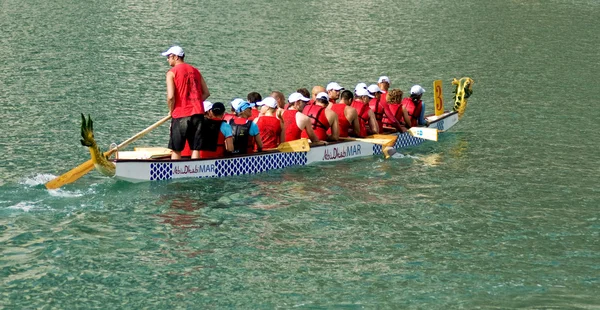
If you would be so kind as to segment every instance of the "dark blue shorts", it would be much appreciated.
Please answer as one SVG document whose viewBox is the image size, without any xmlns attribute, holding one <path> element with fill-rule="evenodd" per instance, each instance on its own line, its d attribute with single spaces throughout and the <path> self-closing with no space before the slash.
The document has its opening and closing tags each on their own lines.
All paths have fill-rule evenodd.
<svg viewBox="0 0 600 310">
<path fill-rule="evenodd" d="M 184 149 L 186 140 L 188 142 L 191 150 L 199 150 L 201 143 L 201 127 L 204 117 L 203 115 L 191 115 L 193 116 L 174 119 L 171 120 L 170 137 L 168 148 L 174 151 L 180 152 Z"/>
</svg>

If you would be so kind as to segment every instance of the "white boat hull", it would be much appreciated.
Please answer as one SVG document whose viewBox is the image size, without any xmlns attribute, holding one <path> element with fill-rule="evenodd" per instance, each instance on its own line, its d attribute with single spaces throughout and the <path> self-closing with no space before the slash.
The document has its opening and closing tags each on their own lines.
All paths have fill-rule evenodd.
<svg viewBox="0 0 600 310">
<path fill-rule="evenodd" d="M 189 178 L 225 177 L 229 176 L 261 173 L 293 166 L 301 166 L 319 162 L 327 162 L 382 154 L 382 146 L 366 142 L 354 141 L 347 141 L 328 145 L 311 147 L 308 152 L 295 152 L 287 153 L 275 152 L 217 159 L 183 160 L 135 159 L 115 160 L 116 168 L 116 178 L 132 182 L 154 181 Z M 458 122 L 458 116 L 456 112 L 449 112 L 437 117 L 433 116 L 428 118 L 430 128 L 436 128 L 441 132 L 447 131 Z M 408 132 L 399 135 L 393 147 L 399 149 L 421 144 L 425 140 L 411 136 Z"/>
</svg>

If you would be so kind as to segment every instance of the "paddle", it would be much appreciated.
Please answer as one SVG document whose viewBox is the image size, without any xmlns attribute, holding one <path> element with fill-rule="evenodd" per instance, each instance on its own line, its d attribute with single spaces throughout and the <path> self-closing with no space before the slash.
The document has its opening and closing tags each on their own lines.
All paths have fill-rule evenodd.
<svg viewBox="0 0 600 310">
<path fill-rule="evenodd" d="M 393 135 L 381 135 L 377 134 L 379 135 L 374 135 L 368 136 L 364 138 L 341 137 L 340 138 L 341 140 L 356 141 L 366 142 L 376 144 L 382 145 L 386 145 L 393 144 L 397 138 L 397 136 Z"/>
<path fill-rule="evenodd" d="M 412 136 L 428 140 L 437 141 L 438 139 L 438 130 L 434 128 L 420 127 L 411 127 L 408 131 Z"/>
<path fill-rule="evenodd" d="M 56 189 L 61 187 L 66 184 L 71 183 L 75 181 L 81 177 L 86 174 L 94 168 L 94 164 L 91 159 L 74 168 L 62 175 L 52 180 L 45 184 L 47 189 Z M 118 148 L 124 147 L 138 139 L 170 119 L 171 119 L 170 114 L 132 137 L 123 142 L 116 147 L 104 153 L 105 156 L 108 157 L 114 153 Z"/>
<path fill-rule="evenodd" d="M 280 143 L 278 147 L 276 148 L 267 149 L 264 151 L 268 151 L 277 150 L 284 153 L 289 152 L 307 152 L 310 150 L 310 146 L 307 139 L 297 139 L 299 140 L 294 140 L 286 142 Z"/>
</svg>

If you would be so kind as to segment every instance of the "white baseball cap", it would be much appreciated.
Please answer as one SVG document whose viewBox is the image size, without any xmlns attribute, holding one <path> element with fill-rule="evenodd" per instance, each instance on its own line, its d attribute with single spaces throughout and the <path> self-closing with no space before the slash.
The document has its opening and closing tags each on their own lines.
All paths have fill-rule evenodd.
<svg viewBox="0 0 600 310">
<path fill-rule="evenodd" d="M 328 101 L 329 101 L 329 97 L 327 93 L 323 92 L 319 92 L 316 96 L 315 99 L 324 99 Z"/>
<path fill-rule="evenodd" d="M 290 103 L 294 103 L 300 100 L 304 101 L 305 102 L 309 102 L 310 100 L 310 99 L 305 97 L 301 94 L 297 92 L 293 93 L 288 97 L 288 102 Z"/>
<path fill-rule="evenodd" d="M 231 106 L 234 110 L 238 110 L 237 109 L 245 100 L 240 98 L 236 98 L 232 100 L 230 104 L 231 104 Z"/>
<path fill-rule="evenodd" d="M 373 84 L 372 84 L 368 86 L 367 90 L 372 94 L 376 93 L 377 92 L 383 93 L 382 92 L 382 90 L 377 86 L 379 85 Z"/>
<path fill-rule="evenodd" d="M 356 96 L 360 97 L 363 96 L 367 96 L 371 98 L 375 98 L 374 97 L 368 90 L 364 88 L 361 88 L 356 90 Z"/>
<path fill-rule="evenodd" d="M 389 77 L 387 76 L 380 76 L 378 80 L 378 83 L 382 83 L 385 82 L 390 83 Z"/>
<path fill-rule="evenodd" d="M 367 84 L 365 83 L 361 83 L 363 82 L 359 83 L 355 86 L 355 94 L 357 90 L 361 89 L 365 89 L 367 88 Z"/>
<path fill-rule="evenodd" d="M 277 102 L 273 97 L 266 97 L 261 101 L 256 103 L 256 105 L 261 106 L 265 105 L 270 108 L 276 108 L 278 107 Z"/>
<path fill-rule="evenodd" d="M 213 103 L 209 101 L 204 101 L 203 104 L 205 113 L 206 112 L 207 112 L 212 109 Z"/>
<path fill-rule="evenodd" d="M 161 54 L 164 56 L 168 56 L 172 54 L 180 57 L 184 56 L 184 53 L 183 49 L 179 46 L 172 46 L 166 51 Z"/>
<path fill-rule="evenodd" d="M 422 95 L 425 91 L 420 85 L 415 85 L 411 87 L 410 94 Z"/>
<path fill-rule="evenodd" d="M 345 89 L 343 88 L 345 87 L 341 87 L 337 82 L 330 82 L 326 87 L 326 91 L 334 90 L 337 91 Z"/>
</svg>

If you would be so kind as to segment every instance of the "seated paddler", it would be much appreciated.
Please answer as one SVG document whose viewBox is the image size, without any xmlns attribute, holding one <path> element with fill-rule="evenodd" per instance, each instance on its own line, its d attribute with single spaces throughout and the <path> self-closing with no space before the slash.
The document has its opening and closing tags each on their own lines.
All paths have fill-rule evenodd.
<svg viewBox="0 0 600 310">
<path fill-rule="evenodd" d="M 231 152 L 234 150 L 233 145 L 233 136 L 231 126 L 226 122 L 223 119 L 225 108 L 223 103 L 219 102 L 212 104 L 209 102 L 205 101 L 204 106 L 205 112 L 206 114 L 202 125 L 201 140 L 201 144 L 199 154 L 200 158 L 204 159 L 215 158 L 220 158 L 224 157 L 226 151 Z"/>
<path fill-rule="evenodd" d="M 319 140 L 328 141 L 337 141 L 339 138 L 339 132 L 338 117 L 335 112 L 327 108 L 329 104 L 329 96 L 324 92 L 319 92 L 315 98 L 315 104 L 305 106 L 302 113 L 309 117 L 312 128 Z M 307 134 L 303 132 L 301 136 L 303 138 L 309 138 Z M 331 128 L 331 135 L 327 135 L 327 131 Z"/>
<path fill-rule="evenodd" d="M 277 148 L 280 142 L 285 139 L 285 135 L 282 129 L 283 127 L 283 121 L 277 117 L 278 101 L 273 97 L 267 97 L 256 104 L 260 107 L 260 114 L 254 121 L 257 125 L 259 129 L 261 139 L 263 143 L 263 148 L 268 149 Z"/>
<path fill-rule="evenodd" d="M 228 122 L 231 127 L 233 134 L 233 141 L 234 147 L 233 154 L 246 154 L 254 152 L 255 148 L 258 152 L 262 151 L 263 145 L 259 129 L 256 123 L 248 119 L 252 116 L 252 107 L 255 105 L 245 101 L 237 103 L 234 107 L 233 101 L 231 106 L 235 108 L 236 116 Z"/>
</svg>

